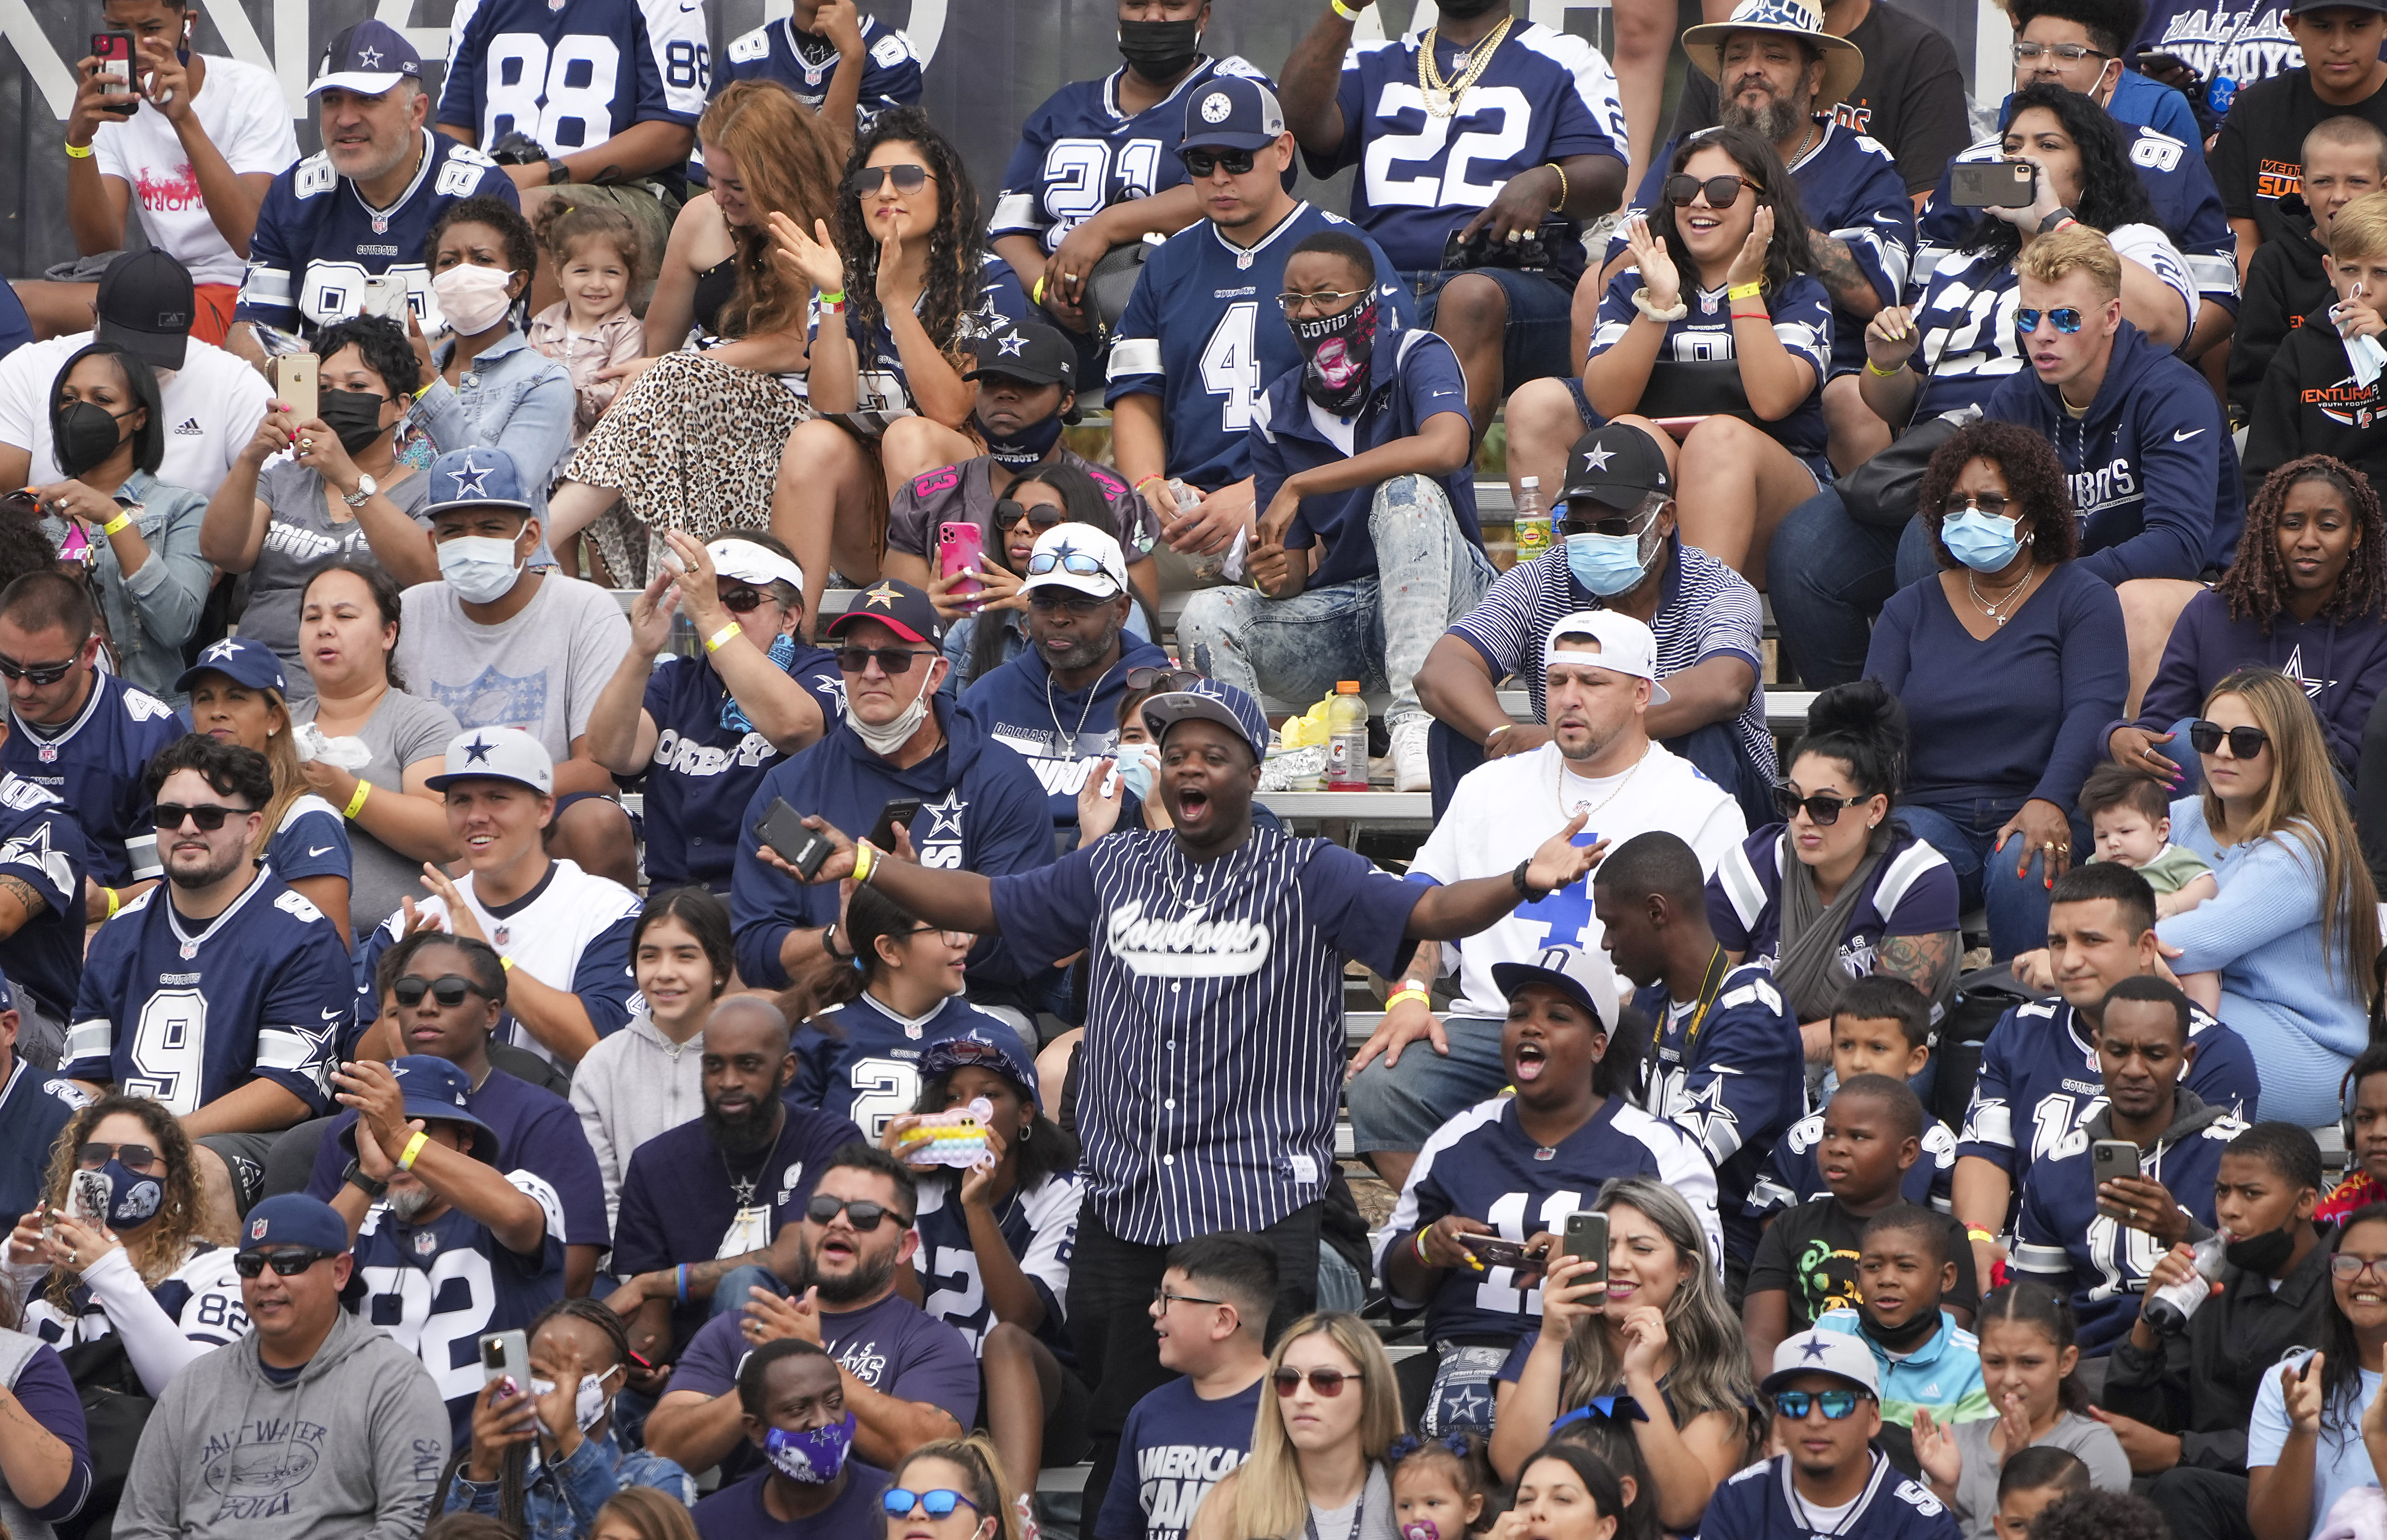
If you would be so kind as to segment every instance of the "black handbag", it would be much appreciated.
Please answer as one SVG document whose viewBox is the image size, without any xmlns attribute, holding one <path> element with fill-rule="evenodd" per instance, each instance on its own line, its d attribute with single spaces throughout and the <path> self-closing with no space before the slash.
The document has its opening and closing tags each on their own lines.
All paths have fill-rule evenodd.
<svg viewBox="0 0 2387 1540">
<path fill-rule="evenodd" d="M 1901 529 L 1915 512 L 1920 484 L 1931 457 L 1968 420 L 1964 413 L 1942 415 L 1910 427 L 1892 443 L 1835 481 L 1835 487 L 1850 517 L 1858 524 L 1883 528 Z"/>
<path fill-rule="evenodd" d="M 59 1540 L 109 1540 L 115 1514 L 144 1429 L 156 1407 L 118 1334 L 66 1347 L 59 1355 L 78 1393 L 84 1415 L 93 1481 L 90 1495 L 77 1516 L 53 1525 Z"/>
<path fill-rule="evenodd" d="M 1114 332 L 1132 295 L 1150 247 L 1143 239 L 1111 247 L 1090 271 L 1082 307 L 1095 335 L 1106 337 Z"/>
</svg>

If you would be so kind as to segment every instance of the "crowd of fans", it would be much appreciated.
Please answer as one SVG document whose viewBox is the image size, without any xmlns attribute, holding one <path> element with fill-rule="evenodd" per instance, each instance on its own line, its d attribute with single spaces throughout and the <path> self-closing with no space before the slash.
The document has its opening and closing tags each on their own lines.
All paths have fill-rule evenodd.
<svg viewBox="0 0 2387 1540">
<path fill-rule="evenodd" d="M 2387 1534 L 2387 1064 L 2380 885 L 2387 876 L 2387 0 L 2291 0 L 2274 67 L 2194 69 L 2139 0 L 2015 0 L 2013 95 L 1970 104 L 1948 41 L 1886 0 L 1722 0 L 1679 38 L 1689 82 L 1661 130 L 1667 39 L 1648 0 L 1616 6 L 1616 60 L 1495 0 L 1444 0 L 1421 32 L 1355 44 L 1368 0 L 1329 0 L 1273 70 L 1204 51 L 1213 0 L 1118 0 L 1119 70 L 1064 87 L 1021 125 L 932 123 L 910 41 L 850 0 L 808 0 L 712 57 L 701 5 L 495 0 L 459 7 L 436 91 L 404 31 L 367 19 L 330 39 L 309 81 L 322 150 L 302 158 L 272 79 L 195 48 L 182 0 L 105 0 L 130 67 L 85 58 L 63 140 L 74 264 L 1 289 L 0 853 L 0 1539 L 1024 1540 L 1048 1526 L 1091 1540 L 2293 1540 Z M 1348 680 L 1375 704 L 1382 776 L 1434 816 L 1406 863 L 1289 833 L 1269 795 L 1317 771 L 1270 728 Z M 1491 462 L 1553 527 L 1508 560 Z M 955 140 L 1017 134 L 1001 185 L 981 196 Z M 1351 1052 L 1354 962 L 1382 984 L 1382 1016 Z M 1800 729 L 1776 740 L 1768 679 L 1813 692 Z M 1354 172 L 1344 212 L 1297 197 L 1302 173 Z"/>
</svg>

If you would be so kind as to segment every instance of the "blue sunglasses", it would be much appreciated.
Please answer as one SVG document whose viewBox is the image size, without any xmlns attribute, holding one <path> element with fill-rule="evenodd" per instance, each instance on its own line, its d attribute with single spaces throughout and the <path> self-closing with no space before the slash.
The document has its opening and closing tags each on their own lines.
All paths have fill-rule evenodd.
<svg viewBox="0 0 2387 1540">
<path fill-rule="evenodd" d="M 2083 311 L 2076 308 L 2066 307 L 2048 310 L 2043 313 L 2059 334 L 2071 335 L 2078 333 L 2084 322 Z M 2036 332 L 2043 312 L 2035 309 L 2022 308 L 2015 311 L 2016 330 L 2025 335 Z"/>
<path fill-rule="evenodd" d="M 959 1493 L 947 1489 L 933 1489 L 917 1493 L 903 1488 L 890 1488 L 882 1496 L 885 1513 L 893 1518 L 907 1518 L 917 1506 L 932 1518 L 949 1517 L 957 1506 L 966 1506 L 978 1512 L 978 1505 Z"/>
<path fill-rule="evenodd" d="M 1819 1393 L 1787 1391 L 1777 1393 L 1774 1398 L 1777 1413 L 1795 1421 L 1805 1420 L 1812 1406 L 1819 1406 L 1826 1420 L 1841 1420 L 1851 1415 L 1860 1399 L 1860 1393 L 1849 1389 Z"/>
</svg>

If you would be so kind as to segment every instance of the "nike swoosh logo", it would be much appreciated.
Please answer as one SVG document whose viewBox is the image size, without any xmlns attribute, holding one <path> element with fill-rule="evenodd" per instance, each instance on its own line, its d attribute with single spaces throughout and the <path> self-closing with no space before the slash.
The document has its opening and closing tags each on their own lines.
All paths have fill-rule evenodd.
<svg viewBox="0 0 2387 1540">
<path fill-rule="evenodd" d="M 336 1009 L 325 1009 L 321 1013 L 324 1020 L 335 1020 L 347 1013 Z"/>
<path fill-rule="evenodd" d="M 2201 428 L 2196 430 L 2176 431 L 2173 436 L 2174 442 L 2183 442 L 2200 435 L 2206 430 Z"/>
<path fill-rule="evenodd" d="M 327 846 L 318 848 L 310 847 L 309 853 L 310 857 L 322 855 L 331 851 L 334 847 Z"/>
</svg>

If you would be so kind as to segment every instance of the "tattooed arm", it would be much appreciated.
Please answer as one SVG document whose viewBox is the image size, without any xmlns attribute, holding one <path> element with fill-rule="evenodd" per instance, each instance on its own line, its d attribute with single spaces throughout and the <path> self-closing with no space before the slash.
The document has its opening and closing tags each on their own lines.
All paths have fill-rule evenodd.
<svg viewBox="0 0 2387 1540">
<path fill-rule="evenodd" d="M 12 935 L 48 910 L 49 903 L 29 882 L 12 875 L 0 874 L 0 940 Z"/>
<path fill-rule="evenodd" d="M 1885 301 L 1872 281 L 1856 263 L 1845 243 L 1822 231 L 1811 230 L 1811 242 L 1814 263 L 1812 274 L 1827 287 L 1839 309 L 1866 322 L 1882 309 Z"/>
<path fill-rule="evenodd" d="M 1962 938 L 1958 931 L 1885 937 L 1876 948 L 1874 972 L 1879 975 L 1897 978 L 1911 983 L 1929 999 L 1938 1001 L 1953 977 L 1961 955 Z"/>
</svg>

